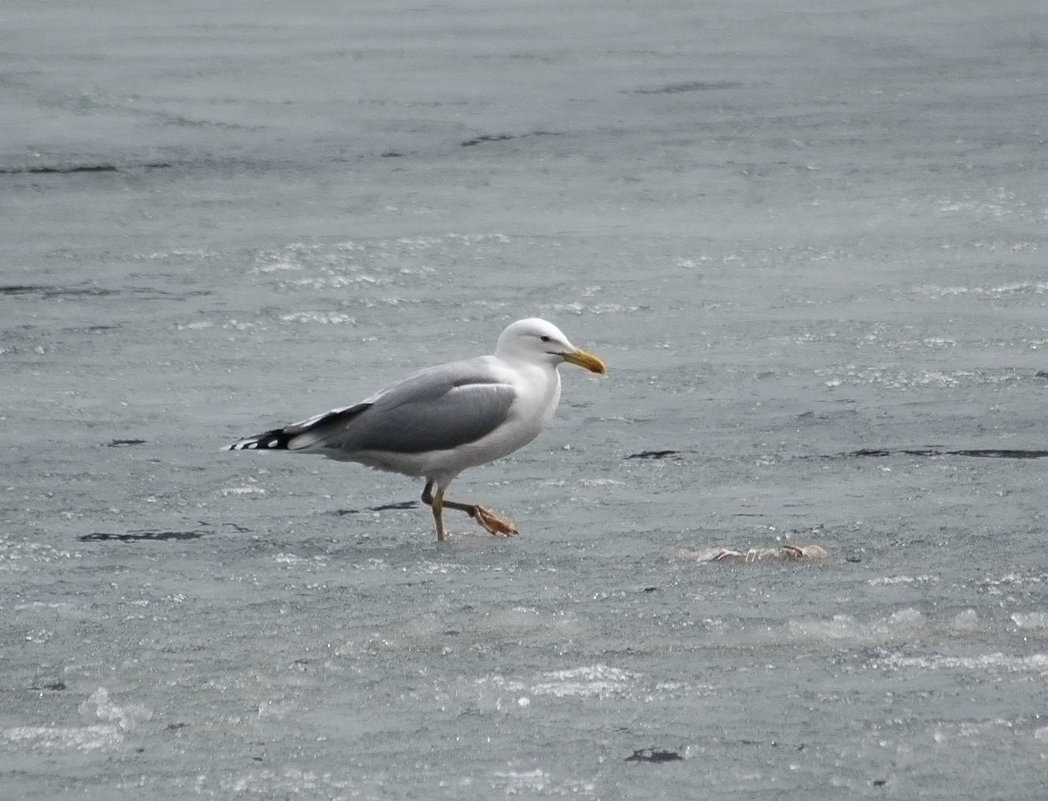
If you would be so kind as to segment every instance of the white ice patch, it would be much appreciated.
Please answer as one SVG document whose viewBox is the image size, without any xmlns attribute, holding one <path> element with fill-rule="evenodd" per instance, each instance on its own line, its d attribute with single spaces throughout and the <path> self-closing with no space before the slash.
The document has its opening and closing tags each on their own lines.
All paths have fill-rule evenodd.
<svg viewBox="0 0 1048 801">
<path fill-rule="evenodd" d="M 913 292 L 933 297 L 970 296 L 996 298 L 1013 295 L 1032 294 L 1043 294 L 1048 293 L 1048 282 L 1038 281 L 1015 281 L 996 285 L 978 286 L 953 286 L 921 285 L 914 288 Z"/>
<path fill-rule="evenodd" d="M 124 736 L 117 726 L 97 724 L 82 727 L 28 726 L 11 727 L 0 731 L 0 737 L 6 742 L 51 750 L 71 750 L 90 752 L 117 747 L 123 742 Z"/>
<path fill-rule="evenodd" d="M 423 575 L 438 575 L 461 574 L 467 574 L 471 572 L 471 568 L 459 563 L 431 561 L 427 560 L 420 563 L 417 569 Z"/>
<path fill-rule="evenodd" d="M 310 559 L 291 553 L 279 552 L 272 557 L 272 561 L 277 564 L 298 565 L 311 561 Z"/>
<path fill-rule="evenodd" d="M 937 370 L 910 372 L 891 368 L 850 364 L 826 369 L 820 368 L 815 370 L 815 374 L 825 378 L 824 385 L 831 388 L 842 386 L 880 386 L 892 389 L 952 388 L 975 386 L 996 386 L 1013 384 L 1025 378 L 1020 372 L 1007 369 L 993 370 L 965 370 L 943 371 Z"/>
<path fill-rule="evenodd" d="M 1031 207 L 1017 196 L 1015 192 L 1003 187 L 997 187 L 995 191 L 988 192 L 986 197 L 974 197 L 966 192 L 961 198 L 949 197 L 936 198 L 934 202 L 940 214 L 951 216 L 959 216 L 981 220 L 998 220 L 1014 215 L 1022 219 L 1036 219 L 1036 207 Z"/>
<path fill-rule="evenodd" d="M 928 575 L 908 576 L 903 574 L 898 576 L 890 576 L 875 578 L 867 580 L 868 586 L 887 586 L 916 584 L 935 583 L 939 580 L 937 576 Z"/>
<path fill-rule="evenodd" d="M 54 602 L 32 601 L 15 605 L 15 611 L 32 610 L 52 610 L 65 613 L 78 611 L 83 608 L 68 602 Z"/>
<path fill-rule="evenodd" d="M 1021 629 L 1048 629 L 1048 613 L 1042 612 L 1031 612 L 1027 613 L 1013 613 L 1011 616 L 1012 621 Z"/>
<path fill-rule="evenodd" d="M 980 673 L 1035 673 L 1044 678 L 1048 678 L 1048 654 L 1039 653 L 1022 656 L 1012 655 L 995 652 L 971 656 L 951 656 L 936 654 L 925 656 L 910 656 L 899 654 L 892 654 L 876 661 L 876 668 L 897 670 L 914 669 L 933 671 L 964 671 Z"/>
<path fill-rule="evenodd" d="M 498 771 L 493 773 L 492 784 L 508 795 L 524 794 L 530 797 L 536 794 L 542 795 L 587 797 L 595 795 L 596 786 L 594 782 L 586 780 L 556 780 L 547 772 L 537 768 L 530 771 Z"/>
<path fill-rule="evenodd" d="M 266 798 L 295 798 L 299 797 L 348 798 L 347 792 L 353 786 L 349 780 L 335 778 L 330 772 L 319 772 L 290 767 L 279 769 L 267 769 L 249 772 L 235 776 L 223 777 L 220 781 L 220 786 L 224 794 L 247 795 L 254 795 Z"/>
<path fill-rule="evenodd" d="M 82 557 L 79 552 L 55 548 L 50 544 L 29 540 L 24 540 L 9 534 L 0 534 L 0 572 L 25 572 L 34 568 L 42 563 L 49 563 Z"/>
<path fill-rule="evenodd" d="M 303 265 L 287 261 L 278 260 L 273 262 L 256 266 L 253 270 L 256 274 L 267 274 L 281 272 L 299 271 L 303 269 Z"/>
<path fill-rule="evenodd" d="M 152 718 L 152 710 L 142 705 L 135 705 L 119 706 L 111 701 L 108 690 L 102 686 L 95 691 L 79 707 L 80 713 L 89 716 L 93 715 L 101 720 L 115 724 L 122 731 L 132 731 L 139 722 L 147 721 Z"/>
<path fill-rule="evenodd" d="M 308 324 L 333 325 L 338 325 L 345 324 L 354 325 L 357 321 L 351 316 L 346 314 L 327 311 L 301 311 L 281 315 L 279 319 L 283 322 L 290 322 Z"/>
<path fill-rule="evenodd" d="M 248 321 L 240 321 L 231 318 L 227 322 L 223 323 L 222 328 L 227 330 L 244 331 L 259 327 L 257 323 Z"/>
<path fill-rule="evenodd" d="M 477 684 L 491 684 L 510 693 L 529 693 L 535 696 L 594 698 L 602 699 L 630 694 L 631 689 L 635 687 L 641 677 L 637 674 L 601 664 L 541 673 L 533 683 L 496 676 L 487 677 L 477 680 Z M 526 703 L 517 705 L 527 706 L 531 703 L 530 698 Z"/>
<path fill-rule="evenodd" d="M 156 261 L 172 261 L 193 262 L 216 259 L 221 256 L 215 251 L 201 249 L 199 250 L 182 250 L 162 251 L 145 254 L 135 254 L 133 258 L 137 260 Z"/>
<path fill-rule="evenodd" d="M 543 311 L 551 311 L 557 314 L 570 314 L 575 315 L 590 314 L 594 315 L 609 314 L 626 314 L 635 312 L 640 310 L 641 306 L 606 303 L 585 304 L 578 302 L 568 302 L 564 303 L 556 303 L 543 307 Z"/>
<path fill-rule="evenodd" d="M 266 490 L 260 487 L 230 487 L 221 489 L 221 493 L 223 496 L 236 495 L 243 495 L 256 494 L 261 495 L 266 493 Z"/>
<path fill-rule="evenodd" d="M 952 618 L 950 622 L 950 628 L 957 632 L 970 633 L 978 631 L 980 627 L 978 615 L 974 609 L 968 609 L 959 613 Z"/>
<path fill-rule="evenodd" d="M 841 614 L 828 619 L 800 620 L 791 620 L 786 623 L 786 629 L 792 638 L 802 641 L 845 642 L 861 644 L 880 644 L 910 639 L 920 634 L 926 627 L 925 617 L 918 610 L 907 608 L 898 611 L 885 618 L 869 622 L 861 622 L 849 615 Z"/>
<path fill-rule="evenodd" d="M 498 695 L 494 702 L 499 709 L 508 703 L 519 709 L 528 709 L 541 698 L 564 699 L 589 699 L 630 698 L 648 702 L 685 696 L 708 695 L 717 691 L 710 685 L 692 685 L 682 682 L 652 682 L 641 674 L 599 663 L 597 664 L 544 672 L 529 680 L 492 675 L 476 679 L 476 686 L 493 688 Z"/>
<path fill-rule="evenodd" d="M 112 702 L 107 689 L 100 687 L 80 705 L 79 712 L 86 717 L 102 721 L 82 726 L 17 726 L 0 730 L 0 740 L 25 746 L 53 750 L 91 752 L 114 748 L 123 743 L 126 733 L 134 729 L 138 723 L 152 719 L 152 711 L 145 706 L 132 704 L 122 706 Z"/>
<path fill-rule="evenodd" d="M 995 741 L 1002 739 L 1002 735 L 1011 734 L 1016 730 L 1013 722 L 1002 718 L 996 718 L 987 720 L 966 720 L 955 722 L 942 722 L 936 726 L 933 736 L 934 741 L 939 744 L 947 743 L 975 738 L 989 738 Z"/>
<path fill-rule="evenodd" d="M 608 478 L 583 478 L 579 482 L 582 486 L 589 487 L 622 486 L 626 485 L 624 481 Z"/>
<path fill-rule="evenodd" d="M 541 792 L 547 789 L 550 783 L 550 774 L 540 769 L 529 771 L 520 772 L 512 771 L 494 773 L 495 780 L 503 786 L 507 794 L 513 794 L 523 792 Z"/>
<path fill-rule="evenodd" d="M 550 695 L 556 697 L 594 697 L 603 699 L 609 697 L 626 695 L 640 677 L 627 671 L 601 664 L 587 666 L 543 673 L 545 680 L 533 685 L 531 692 L 535 695 Z"/>
</svg>

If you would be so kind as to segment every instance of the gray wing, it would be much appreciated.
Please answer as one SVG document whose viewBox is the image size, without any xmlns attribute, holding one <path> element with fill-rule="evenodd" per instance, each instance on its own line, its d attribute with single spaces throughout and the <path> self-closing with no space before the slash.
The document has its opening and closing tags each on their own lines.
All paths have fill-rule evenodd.
<svg viewBox="0 0 1048 801">
<path fill-rule="evenodd" d="M 456 362 L 427 369 L 411 375 L 365 402 L 319 416 L 296 426 L 299 430 L 290 438 L 289 447 L 294 450 L 306 449 L 322 452 L 333 458 L 353 458 L 353 454 L 365 451 L 416 453 L 449 449 L 481 439 L 503 423 L 515 398 L 513 387 L 486 372 L 474 362 Z"/>
</svg>

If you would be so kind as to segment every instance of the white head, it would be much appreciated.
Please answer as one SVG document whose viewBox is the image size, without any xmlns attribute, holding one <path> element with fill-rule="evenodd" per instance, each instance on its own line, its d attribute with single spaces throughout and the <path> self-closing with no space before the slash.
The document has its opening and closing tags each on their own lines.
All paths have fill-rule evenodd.
<svg viewBox="0 0 1048 801">
<path fill-rule="evenodd" d="M 527 318 L 516 322 L 507 327 L 498 338 L 495 355 L 503 358 L 518 359 L 537 364 L 548 363 L 555 367 L 565 361 L 599 374 L 606 374 L 605 364 L 597 357 L 574 347 L 560 329 L 548 321 L 537 318 Z"/>
</svg>

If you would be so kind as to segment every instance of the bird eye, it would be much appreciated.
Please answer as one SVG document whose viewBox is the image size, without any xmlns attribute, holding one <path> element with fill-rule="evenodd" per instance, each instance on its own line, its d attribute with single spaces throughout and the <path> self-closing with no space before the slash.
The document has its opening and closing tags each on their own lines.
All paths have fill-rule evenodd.
<svg viewBox="0 0 1048 801">
<path fill-rule="evenodd" d="M 552 341 L 551 337 L 550 337 L 546 335 L 542 335 L 541 337 L 540 335 L 540 340 L 544 343 L 548 343 Z"/>
</svg>

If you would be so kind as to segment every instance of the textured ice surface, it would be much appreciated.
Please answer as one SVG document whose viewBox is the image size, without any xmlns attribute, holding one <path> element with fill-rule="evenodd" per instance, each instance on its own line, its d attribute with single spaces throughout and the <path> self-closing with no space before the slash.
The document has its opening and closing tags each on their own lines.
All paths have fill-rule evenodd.
<svg viewBox="0 0 1048 801">
<path fill-rule="evenodd" d="M 0 797 L 25 799 L 356 798 L 1042 798 L 1048 757 L 1048 566 L 1044 557 L 1048 394 L 1043 2 L 847 4 L 836 2 L 370 2 L 98 4 L 4 0 L 2 15 L 0 346 Z M 548 432 L 510 459 L 463 475 L 452 490 L 510 515 L 523 533 L 511 542 L 485 536 L 465 518 L 449 518 L 453 540 L 438 548 L 415 482 L 346 464 L 219 450 L 236 437 L 354 401 L 419 365 L 488 351 L 508 320 L 543 314 L 610 364 L 605 381 L 566 370 L 563 404 Z M 812 542 L 826 549 L 825 559 L 700 560 L 711 549 L 776 553 Z"/>
</svg>

